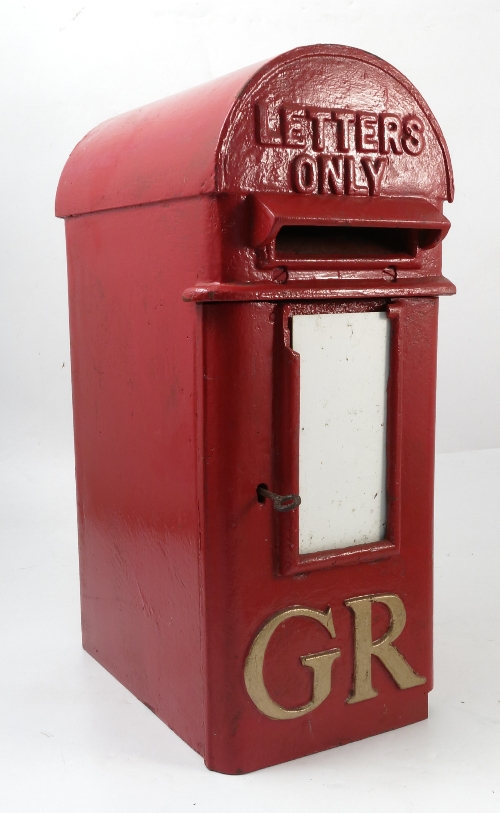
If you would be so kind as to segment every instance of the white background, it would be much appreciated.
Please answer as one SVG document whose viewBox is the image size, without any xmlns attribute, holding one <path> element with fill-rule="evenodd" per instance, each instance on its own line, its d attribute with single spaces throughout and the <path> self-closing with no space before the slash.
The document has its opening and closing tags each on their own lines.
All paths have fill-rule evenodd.
<svg viewBox="0 0 500 813">
<path fill-rule="evenodd" d="M 0 801 L 5 811 L 105 811 L 258 810 L 302 810 L 307 807 L 411 811 L 500 810 L 500 666 L 498 654 L 498 519 L 500 454 L 467 450 L 500 448 L 500 376 L 498 235 L 500 218 L 499 147 L 500 3 L 489 0 L 352 0 L 174 0 L 2 1 L 0 12 L 1 184 L 2 191 L 0 333 L 2 527 L 0 573 L 1 674 Z M 437 446 L 445 455 L 438 458 L 436 632 L 436 689 L 431 696 L 432 716 L 427 723 L 243 778 L 209 775 L 198 757 L 80 650 L 72 456 L 70 383 L 63 223 L 52 216 L 57 180 L 69 152 L 83 135 L 101 120 L 297 46 L 319 42 L 345 43 L 373 52 L 392 63 L 415 83 L 439 120 L 448 142 L 456 175 L 457 200 L 445 210 L 454 225 L 444 244 L 444 271 L 458 286 L 458 297 L 441 301 Z"/>
</svg>

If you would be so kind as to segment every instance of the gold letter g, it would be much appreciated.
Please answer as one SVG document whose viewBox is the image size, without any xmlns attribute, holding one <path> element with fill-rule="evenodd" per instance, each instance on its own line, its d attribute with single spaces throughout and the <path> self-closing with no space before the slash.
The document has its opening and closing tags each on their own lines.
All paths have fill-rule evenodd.
<svg viewBox="0 0 500 813">
<path fill-rule="evenodd" d="M 295 709 L 286 709 L 271 699 L 264 682 L 263 671 L 265 653 L 271 637 L 280 624 L 293 617 L 308 617 L 317 621 L 328 630 L 332 638 L 336 636 L 330 607 L 324 613 L 305 607 L 297 606 L 278 612 L 269 619 L 254 639 L 245 663 L 244 674 L 245 684 L 249 695 L 259 710 L 270 719 L 282 720 L 298 718 L 317 708 L 329 695 L 331 688 L 331 668 L 333 663 L 340 655 L 339 648 L 300 657 L 302 664 L 312 669 L 314 674 L 312 697 L 308 703 Z"/>
</svg>

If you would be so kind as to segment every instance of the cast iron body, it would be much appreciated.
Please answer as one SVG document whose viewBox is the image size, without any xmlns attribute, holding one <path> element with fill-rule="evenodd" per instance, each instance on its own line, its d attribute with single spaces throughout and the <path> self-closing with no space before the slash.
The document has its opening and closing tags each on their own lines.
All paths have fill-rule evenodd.
<svg viewBox="0 0 500 813">
<path fill-rule="evenodd" d="M 442 200 L 453 200 L 452 170 L 442 132 L 422 97 L 407 79 L 380 58 L 352 48 L 324 45 L 300 49 L 103 123 L 82 140 L 67 162 L 57 192 L 56 215 L 66 218 L 83 631 L 84 648 L 199 753 L 209 768 L 230 774 L 250 771 L 421 720 L 427 716 L 427 695 L 432 686 L 432 544 L 435 395 L 438 295 L 454 293 L 454 286 L 441 275 L 441 240 L 450 225 L 442 215 Z M 278 495 L 298 494 L 299 361 L 288 345 L 291 314 L 386 309 L 392 321 L 388 404 L 387 493 L 389 507 L 386 538 L 375 544 L 300 556 L 297 541 L 298 508 L 278 513 L 270 500 L 256 498 L 259 483 Z M 406 608 L 406 625 L 396 645 L 421 682 L 402 690 L 378 656 L 371 657 L 373 686 L 379 695 L 351 704 L 355 651 L 351 597 L 373 597 L 373 638 L 385 634 L 391 616 L 377 596 L 396 594 Z M 269 696 L 284 709 L 299 709 L 311 701 L 313 675 L 299 657 L 337 647 L 341 653 L 331 670 L 331 690 L 318 708 L 290 719 L 273 719 L 257 708 L 245 682 L 245 665 L 257 634 L 273 615 L 294 606 L 332 614 L 336 637 L 321 623 L 301 614 L 280 624 L 266 649 L 263 676 Z M 314 232 L 317 227 L 337 228 L 337 232 Z"/>
</svg>

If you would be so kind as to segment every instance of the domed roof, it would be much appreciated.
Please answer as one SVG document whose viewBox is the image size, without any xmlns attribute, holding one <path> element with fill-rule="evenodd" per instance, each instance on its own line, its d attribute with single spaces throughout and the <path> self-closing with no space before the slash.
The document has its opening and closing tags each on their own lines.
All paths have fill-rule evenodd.
<svg viewBox="0 0 500 813">
<path fill-rule="evenodd" d="M 56 195 L 56 214 L 62 217 L 213 193 L 294 192 L 290 167 L 299 159 L 301 170 L 333 158 L 352 155 L 360 159 L 357 172 L 366 167 L 368 184 L 377 182 L 377 167 L 383 166 L 383 185 L 376 194 L 424 197 L 435 202 L 453 198 L 453 177 L 448 151 L 440 127 L 420 94 L 404 76 L 378 57 L 347 46 L 319 45 L 298 48 L 266 62 L 251 66 L 211 82 L 109 120 L 92 130 L 74 149 L 63 170 Z"/>
</svg>

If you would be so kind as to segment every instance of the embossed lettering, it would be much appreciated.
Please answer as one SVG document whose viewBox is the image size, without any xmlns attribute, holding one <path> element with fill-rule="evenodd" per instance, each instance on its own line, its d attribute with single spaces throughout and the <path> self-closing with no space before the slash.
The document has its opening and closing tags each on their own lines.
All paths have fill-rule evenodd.
<svg viewBox="0 0 500 813">
<path fill-rule="evenodd" d="M 357 117 L 356 138 L 357 151 L 365 153 L 370 152 L 378 152 L 379 148 L 378 139 L 378 115 L 369 113 L 358 113 Z"/>
<path fill-rule="evenodd" d="M 269 109 L 267 104 L 263 102 L 259 102 L 255 104 L 256 118 L 257 140 L 263 145 L 274 145 L 272 146 L 282 145 L 282 139 L 279 131 L 271 128 L 269 124 Z"/>
<path fill-rule="evenodd" d="M 308 115 L 312 122 L 313 132 L 313 145 L 315 150 L 319 151 L 323 151 L 325 147 L 325 121 L 331 121 L 331 111 L 317 108 L 308 108 Z"/>
<path fill-rule="evenodd" d="M 426 678 L 419 675 L 414 671 L 393 643 L 405 628 L 406 614 L 404 604 L 396 594 L 376 594 L 349 599 L 344 602 L 354 613 L 354 638 L 355 642 L 354 653 L 354 690 L 346 702 L 352 704 L 375 697 L 379 694 L 372 686 L 371 660 L 374 655 L 380 660 L 400 689 L 407 689 L 426 683 Z M 389 628 L 382 638 L 372 641 L 372 606 L 373 602 L 380 602 L 388 607 L 391 617 Z"/>
<path fill-rule="evenodd" d="M 330 607 L 324 612 L 305 607 L 291 607 L 272 616 L 256 636 L 250 649 L 244 668 L 244 679 L 248 694 L 261 713 L 274 720 L 284 720 L 298 718 L 317 708 L 328 696 L 331 690 L 331 670 L 333 662 L 340 656 L 340 649 L 335 649 L 300 657 L 302 665 L 314 670 L 312 697 L 307 704 L 293 709 L 284 708 L 273 700 L 269 694 L 264 681 L 263 671 L 266 649 L 273 634 L 280 624 L 289 619 L 296 617 L 312 618 L 326 628 L 332 638 L 336 637 L 332 616 Z"/>
<path fill-rule="evenodd" d="M 296 158 L 292 165 L 292 174 L 293 184 L 297 192 L 306 193 L 312 193 L 317 191 L 318 181 L 318 170 L 315 158 L 303 153 Z"/>
<path fill-rule="evenodd" d="M 292 106 L 289 107 L 283 106 L 280 111 L 281 115 L 282 130 L 283 136 L 283 142 L 286 146 L 299 147 L 305 147 L 307 138 L 307 122 L 305 109 Z"/>
<path fill-rule="evenodd" d="M 320 193 L 326 194 L 331 192 L 338 195 L 344 195 L 344 157 L 336 155 L 331 156 L 325 155 L 319 156 L 320 172 Z"/>
<path fill-rule="evenodd" d="M 337 123 L 337 147 L 340 152 L 348 152 L 351 147 L 351 136 L 352 126 L 355 121 L 355 116 L 354 112 L 347 110 L 342 111 L 335 111 L 335 120 Z"/>
<path fill-rule="evenodd" d="M 356 166 L 354 156 L 345 156 L 344 160 L 345 164 L 345 169 L 344 169 L 346 180 L 346 193 L 349 195 L 365 196 L 369 194 L 368 186 L 358 186 L 356 180 Z"/>
<path fill-rule="evenodd" d="M 354 613 L 354 666 L 352 691 L 346 702 L 352 704 L 377 697 L 378 693 L 372 686 L 372 658 L 376 656 L 388 672 L 399 689 L 404 690 L 425 684 L 427 679 L 415 672 L 394 644 L 405 627 L 406 613 L 403 601 L 395 594 L 384 593 L 366 595 L 345 600 L 344 604 Z M 268 645 L 277 628 L 290 618 L 309 618 L 321 624 L 329 633 L 332 638 L 336 637 L 331 608 L 327 607 L 324 612 L 301 606 L 295 606 L 277 612 L 269 618 L 254 638 L 244 665 L 244 680 L 248 694 L 261 713 L 274 720 L 294 719 L 314 710 L 326 700 L 332 689 L 332 663 L 342 655 L 339 647 L 317 653 L 300 656 L 301 664 L 313 669 L 313 686 L 310 700 L 302 706 L 290 709 L 279 705 L 270 695 L 264 680 L 264 663 Z M 377 640 L 372 641 L 372 606 L 377 603 L 385 605 L 391 614 L 388 631 Z"/>
<path fill-rule="evenodd" d="M 426 146 L 424 122 L 416 115 L 400 116 L 391 112 L 377 113 L 343 109 L 335 110 L 289 103 L 278 108 L 260 100 L 255 106 L 257 141 L 264 146 L 301 150 L 306 149 L 307 153 L 290 155 L 290 166 L 291 189 L 304 194 L 313 193 L 362 196 L 379 196 L 391 157 L 403 155 L 418 156 Z M 323 154 L 328 148 L 341 154 Z"/>
<path fill-rule="evenodd" d="M 396 154 L 401 154 L 403 150 L 401 142 L 402 128 L 402 124 L 401 120 L 397 115 L 389 114 L 381 114 L 379 117 L 379 151 L 383 154 L 388 154 L 391 150 Z"/>
<path fill-rule="evenodd" d="M 415 156 L 420 154 L 424 148 L 425 144 L 424 133 L 424 127 L 422 121 L 416 116 L 408 116 L 403 119 L 403 132 L 402 141 L 403 149 L 409 154 Z"/>
<path fill-rule="evenodd" d="M 365 172 L 367 178 L 369 193 L 372 196 L 376 196 L 380 195 L 381 185 L 382 181 L 388 162 L 388 158 L 385 156 L 381 156 L 374 158 L 366 156 L 361 159 L 361 163 Z"/>
</svg>

